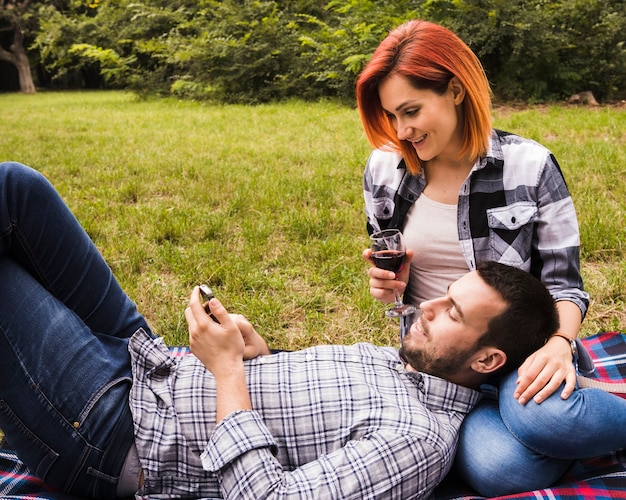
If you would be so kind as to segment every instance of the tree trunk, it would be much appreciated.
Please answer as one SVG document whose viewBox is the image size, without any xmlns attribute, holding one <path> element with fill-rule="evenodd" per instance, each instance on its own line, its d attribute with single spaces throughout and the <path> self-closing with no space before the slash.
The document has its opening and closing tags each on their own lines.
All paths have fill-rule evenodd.
<svg viewBox="0 0 626 500">
<path fill-rule="evenodd" d="M 0 47 L 0 59 L 8 62 L 16 66 L 18 72 L 20 89 L 21 92 L 31 94 L 37 92 L 33 80 L 30 65 L 24 47 L 23 38 L 23 34 L 19 26 L 15 23 L 13 31 L 14 35 L 12 44 L 11 44 L 8 52 Z"/>
<path fill-rule="evenodd" d="M 32 74 L 29 62 L 27 57 L 23 49 L 22 52 L 16 54 L 16 58 L 15 65 L 18 71 L 20 90 L 21 92 L 31 94 L 37 92 L 33 81 Z"/>
</svg>

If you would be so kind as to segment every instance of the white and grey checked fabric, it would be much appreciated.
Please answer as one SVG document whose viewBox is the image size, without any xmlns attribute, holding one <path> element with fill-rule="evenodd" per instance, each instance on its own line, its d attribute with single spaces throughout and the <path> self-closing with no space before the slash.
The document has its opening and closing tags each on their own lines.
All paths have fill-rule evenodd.
<svg viewBox="0 0 626 500">
<path fill-rule="evenodd" d="M 152 339 L 140 329 L 131 340 L 130 347 L 134 372 L 131 399 L 137 447 L 145 475 L 144 498 L 188 498 L 219 497 L 243 499 L 274 498 L 364 499 L 371 498 L 407 499 L 428 497 L 450 467 L 461 422 L 479 398 L 479 393 L 432 376 L 406 372 L 396 349 L 379 347 L 364 343 L 351 346 L 320 346 L 296 352 L 265 356 L 246 362 L 247 380 L 254 410 L 234 412 L 215 427 L 215 387 L 213 377 L 193 355 L 175 359 L 159 339 Z"/>
<path fill-rule="evenodd" d="M 534 141 L 493 129 L 489 150 L 484 158 L 478 160 L 460 189 L 458 200 L 458 232 L 460 245 L 469 269 L 473 270 L 479 261 L 496 261 L 529 271 L 544 283 L 556 301 L 568 300 L 578 305 L 584 316 L 590 297 L 584 292 L 579 263 L 580 239 L 575 208 L 556 158 L 546 148 Z M 390 151 L 376 150 L 370 155 L 363 177 L 368 232 L 389 227 L 403 228 L 407 213 L 425 188 L 425 178 L 421 175 L 410 175 L 400 155 Z"/>
</svg>

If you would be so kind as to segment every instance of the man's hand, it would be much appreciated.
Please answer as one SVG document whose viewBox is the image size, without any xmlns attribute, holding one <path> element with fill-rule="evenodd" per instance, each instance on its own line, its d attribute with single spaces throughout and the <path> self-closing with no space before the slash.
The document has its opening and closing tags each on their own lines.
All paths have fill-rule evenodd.
<svg viewBox="0 0 626 500">
<path fill-rule="evenodd" d="M 204 309 L 200 297 L 199 288 L 195 287 L 192 293 L 189 304 L 185 311 L 185 315 L 188 323 L 190 345 L 191 351 L 215 377 L 216 387 L 216 424 L 233 411 L 252 409 L 251 402 L 246 382 L 243 358 L 246 346 L 243 335 L 236 322 L 217 299 L 211 299 L 209 303 L 210 309 L 220 323 L 213 321 Z"/>
<path fill-rule="evenodd" d="M 232 314 L 228 314 L 233 320 L 238 328 L 243 338 L 245 345 L 243 355 L 244 360 L 252 359 L 262 355 L 269 355 L 271 353 L 265 341 L 256 331 L 250 322 L 241 314 Z M 210 310 L 208 303 L 203 303 L 203 306 L 208 313 Z M 211 318 L 212 311 L 209 315 Z"/>
<path fill-rule="evenodd" d="M 537 403 L 541 403 L 557 390 L 565 380 L 565 386 L 561 394 L 561 399 L 567 399 L 575 389 L 576 381 L 576 374 L 573 362 L 571 349 L 564 340 L 558 337 L 551 337 L 543 347 L 534 353 L 519 367 L 518 374 L 517 387 L 514 396 L 521 404 L 525 404 L 532 399 Z"/>
<path fill-rule="evenodd" d="M 222 371 L 228 372 L 233 365 L 243 361 L 243 355 L 245 347 L 243 336 L 236 323 L 217 299 L 211 299 L 210 303 L 211 311 L 219 321 L 218 323 L 212 320 L 202 305 L 197 286 L 191 296 L 189 304 L 185 312 L 189 330 L 189 342 L 192 353 L 216 376 Z"/>
<path fill-rule="evenodd" d="M 269 349 L 265 341 L 256 331 L 252 325 L 243 315 L 237 314 L 230 314 L 231 317 L 239 329 L 243 338 L 245 345 L 243 355 L 243 360 L 253 359 L 259 356 L 271 354 Z"/>
<path fill-rule="evenodd" d="M 368 270 L 370 289 L 371 296 L 384 303 L 391 303 L 395 302 L 394 289 L 398 291 L 402 295 L 406 288 L 409 277 L 410 264 L 414 254 L 413 250 L 407 249 L 404 263 L 402 269 L 397 275 L 390 271 L 382 269 L 376 267 L 371 259 L 372 249 L 365 249 L 362 254 L 363 259 L 369 262 L 371 266 Z"/>
</svg>

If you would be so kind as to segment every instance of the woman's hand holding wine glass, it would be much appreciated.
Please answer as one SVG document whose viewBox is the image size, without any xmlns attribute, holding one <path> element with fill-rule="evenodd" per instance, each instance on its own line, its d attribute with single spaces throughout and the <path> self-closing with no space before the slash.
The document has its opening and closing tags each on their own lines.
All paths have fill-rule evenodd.
<svg viewBox="0 0 626 500">
<path fill-rule="evenodd" d="M 363 257 L 373 263 L 376 267 L 370 269 L 370 290 L 374 297 L 387 302 L 391 301 L 390 292 L 391 292 L 395 306 L 385 312 L 387 316 L 396 317 L 408 315 L 415 312 L 416 308 L 410 305 L 403 304 L 401 296 L 408 280 L 408 267 L 403 264 L 411 260 L 413 252 L 409 251 L 407 256 L 402 234 L 398 229 L 388 229 L 374 233 L 370 236 L 371 248 L 363 252 Z"/>
</svg>

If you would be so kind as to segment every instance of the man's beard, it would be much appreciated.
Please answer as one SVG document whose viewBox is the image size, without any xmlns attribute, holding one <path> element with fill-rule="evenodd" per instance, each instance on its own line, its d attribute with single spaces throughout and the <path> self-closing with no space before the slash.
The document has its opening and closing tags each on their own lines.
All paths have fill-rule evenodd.
<svg viewBox="0 0 626 500">
<path fill-rule="evenodd" d="M 475 348 L 467 349 L 455 349 L 443 356 L 439 355 L 435 357 L 430 353 L 421 349 L 406 349 L 403 344 L 399 352 L 401 358 L 405 360 L 411 367 L 420 372 L 436 376 L 445 379 L 449 379 L 459 371 L 461 367 L 476 350 Z"/>
</svg>

